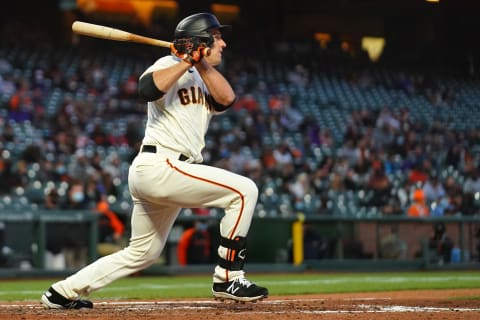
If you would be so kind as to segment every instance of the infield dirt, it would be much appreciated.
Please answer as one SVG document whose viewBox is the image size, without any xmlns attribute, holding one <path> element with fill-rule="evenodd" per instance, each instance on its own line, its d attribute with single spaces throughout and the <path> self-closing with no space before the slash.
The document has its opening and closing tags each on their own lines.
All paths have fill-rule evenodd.
<svg viewBox="0 0 480 320">
<path fill-rule="evenodd" d="M 221 302 L 210 299 L 182 299 L 141 301 L 135 300 L 94 300 L 95 308 L 90 310 L 46 310 L 37 301 L 7 302 L 0 303 L 0 320 L 13 319 L 31 320 L 62 319 L 93 319 L 97 320 L 110 319 L 135 320 L 142 319 L 167 319 L 172 320 L 187 319 L 242 320 L 272 319 L 279 320 L 290 319 L 355 320 L 375 320 L 379 319 L 398 320 L 436 319 L 445 320 L 480 320 L 480 289 L 460 289 L 458 290 L 430 290 L 379 292 L 371 293 L 327 294 L 299 296 L 273 296 L 256 303 L 247 303 Z"/>
</svg>

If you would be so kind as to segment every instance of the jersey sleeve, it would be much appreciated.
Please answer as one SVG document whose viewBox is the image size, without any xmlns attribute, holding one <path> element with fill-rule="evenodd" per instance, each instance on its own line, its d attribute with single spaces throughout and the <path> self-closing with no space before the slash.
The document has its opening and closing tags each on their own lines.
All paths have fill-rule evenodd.
<svg viewBox="0 0 480 320">
<path fill-rule="evenodd" d="M 141 78 L 146 74 L 151 72 L 169 67 L 176 63 L 176 62 L 173 57 L 174 56 L 166 56 L 159 59 L 145 70 L 140 77 Z"/>
</svg>

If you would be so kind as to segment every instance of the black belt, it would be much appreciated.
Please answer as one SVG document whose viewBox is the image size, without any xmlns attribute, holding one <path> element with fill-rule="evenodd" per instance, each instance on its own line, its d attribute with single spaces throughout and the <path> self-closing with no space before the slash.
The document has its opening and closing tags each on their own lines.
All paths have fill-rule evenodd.
<svg viewBox="0 0 480 320">
<path fill-rule="evenodd" d="M 157 147 L 154 145 L 143 145 L 141 151 L 142 152 L 152 153 L 156 153 L 157 151 Z M 183 161 L 185 161 L 189 159 L 188 157 L 181 153 L 178 159 L 178 160 Z"/>
</svg>

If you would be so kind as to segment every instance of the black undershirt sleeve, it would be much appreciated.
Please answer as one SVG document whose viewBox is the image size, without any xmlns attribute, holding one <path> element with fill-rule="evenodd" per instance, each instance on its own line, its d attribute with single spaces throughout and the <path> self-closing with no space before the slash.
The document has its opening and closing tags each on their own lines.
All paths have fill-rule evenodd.
<svg viewBox="0 0 480 320">
<path fill-rule="evenodd" d="M 146 74 L 142 77 L 140 78 L 138 86 L 138 92 L 140 97 L 148 101 L 153 101 L 157 100 L 163 96 L 164 92 L 160 91 L 155 85 L 153 79 L 153 72 Z"/>
<path fill-rule="evenodd" d="M 231 104 L 227 105 L 224 105 L 217 102 L 213 99 L 212 100 L 212 106 L 215 111 L 220 112 L 224 111 L 231 107 L 235 102 L 235 99 Z"/>
</svg>

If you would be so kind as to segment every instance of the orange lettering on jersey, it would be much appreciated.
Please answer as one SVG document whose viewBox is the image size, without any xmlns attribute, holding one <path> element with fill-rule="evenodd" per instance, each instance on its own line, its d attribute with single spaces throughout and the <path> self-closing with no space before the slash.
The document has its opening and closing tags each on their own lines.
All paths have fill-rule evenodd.
<svg viewBox="0 0 480 320">
<path fill-rule="evenodd" d="M 187 105 L 192 102 L 191 101 L 190 98 L 188 94 L 188 90 L 183 88 L 180 88 L 177 93 L 179 97 L 180 101 L 182 105 Z"/>
</svg>

